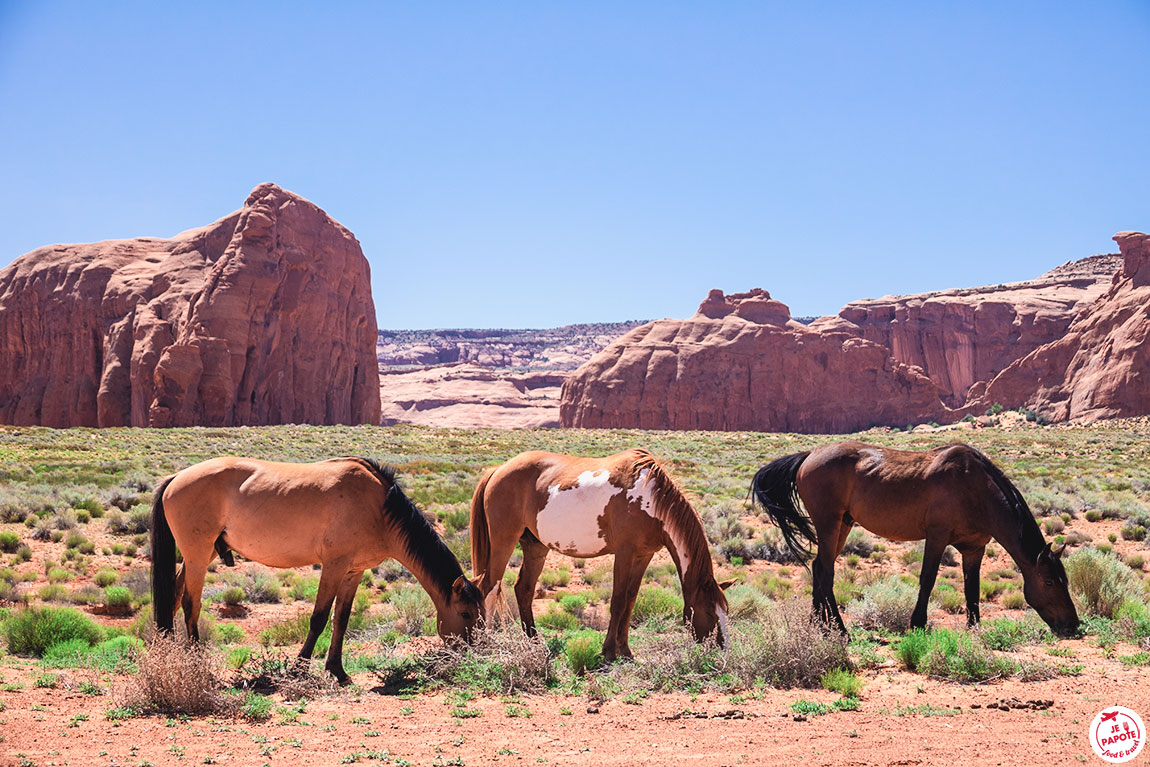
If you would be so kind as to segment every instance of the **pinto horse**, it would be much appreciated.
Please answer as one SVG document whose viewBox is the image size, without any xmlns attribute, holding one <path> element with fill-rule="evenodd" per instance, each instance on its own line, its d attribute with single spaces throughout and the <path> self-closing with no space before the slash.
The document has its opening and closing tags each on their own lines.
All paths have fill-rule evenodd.
<svg viewBox="0 0 1150 767">
<path fill-rule="evenodd" d="M 342 646 L 357 587 L 364 571 L 392 557 L 410 570 L 431 597 L 437 611 L 438 633 L 443 637 L 466 636 L 483 615 L 483 601 L 476 586 L 465 577 L 458 561 L 396 482 L 393 469 L 365 458 L 340 458 L 314 463 L 275 463 L 252 459 L 227 457 L 208 460 L 185 469 L 164 481 L 156 492 L 152 510 L 153 594 L 156 625 L 161 632 L 172 632 L 176 610 L 182 605 L 188 637 L 198 639 L 198 620 L 207 565 L 218 553 L 227 565 L 232 563 L 232 550 L 253 561 L 284 569 L 321 563 L 322 571 L 308 633 L 298 656 L 309 659 L 335 602 L 333 629 L 325 667 L 342 685 L 349 680 L 342 666 Z M 176 546 L 185 560 L 176 574 Z"/>
<path fill-rule="evenodd" d="M 473 566 L 485 570 L 477 585 L 486 599 L 496 592 L 517 541 L 522 547 L 524 559 L 514 588 L 520 616 L 528 635 L 535 633 L 532 605 L 535 587 L 550 551 L 587 559 L 614 552 L 614 573 L 609 625 L 602 652 L 608 661 L 632 656 L 628 644 L 629 620 L 644 573 L 655 552 L 666 547 L 679 573 L 684 599 L 684 619 L 700 642 L 717 630 L 719 644 L 727 640 L 727 601 L 722 591 L 729 585 L 715 582 L 709 546 L 697 514 L 652 453 L 636 448 L 607 458 L 584 458 L 544 452 L 525 452 L 484 474 L 472 496 L 470 528 Z"/>
<path fill-rule="evenodd" d="M 779 526 L 791 553 L 803 560 L 811 554 L 799 539 L 818 544 L 812 572 L 814 609 L 829 623 L 832 618 L 842 632 L 846 631 L 833 594 L 834 563 L 855 523 L 880 536 L 897 541 L 925 540 L 919 595 L 910 622 L 911 628 L 925 627 L 929 599 L 945 547 L 952 544 L 962 556 L 968 626 L 979 623 L 980 567 L 987 543 L 994 538 L 1014 560 L 1024 578 L 1024 597 L 1056 634 L 1065 636 L 1077 633 L 1079 622 L 1060 558 L 1065 547 L 1054 549 L 1046 542 L 1022 495 L 997 466 L 976 448 L 958 443 L 922 452 L 903 451 L 849 440 L 780 458 L 757 471 L 752 484 L 752 495 Z M 799 499 L 806 508 L 807 516 L 798 509 Z"/>
</svg>

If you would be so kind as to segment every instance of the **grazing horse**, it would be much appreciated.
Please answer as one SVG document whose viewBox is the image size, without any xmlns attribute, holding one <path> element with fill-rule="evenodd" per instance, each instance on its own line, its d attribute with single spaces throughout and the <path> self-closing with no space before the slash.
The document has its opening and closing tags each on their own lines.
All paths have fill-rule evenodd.
<svg viewBox="0 0 1150 767">
<path fill-rule="evenodd" d="M 197 626 L 206 569 L 217 553 L 228 564 L 233 550 L 253 561 L 284 569 L 321 563 L 322 571 L 309 631 L 298 656 L 309 659 L 335 602 L 332 636 L 325 667 L 342 685 L 349 680 L 342 666 L 342 646 L 357 587 L 364 572 L 390 556 L 409 569 L 429 594 L 437 611 L 438 632 L 442 637 L 466 636 L 483 615 L 483 601 L 476 586 L 465 577 L 457 559 L 398 485 L 392 469 L 365 458 L 340 458 L 314 463 L 275 463 L 252 459 L 225 457 L 198 463 L 165 480 L 156 492 L 152 510 L 153 590 L 155 621 L 160 632 L 172 632 L 176 610 L 182 605 L 188 637 L 199 639 Z M 185 560 L 176 574 L 176 546 Z"/>
<path fill-rule="evenodd" d="M 911 628 L 925 627 L 929 599 L 945 547 L 952 544 L 962 555 L 967 617 L 970 627 L 979 623 L 980 567 L 987 543 L 993 538 L 1011 555 L 1024 579 L 1024 597 L 1056 634 L 1065 636 L 1077 633 L 1079 622 L 1060 558 L 1065 547 L 1054 549 L 1046 542 L 1022 495 L 997 466 L 977 449 L 958 443 L 922 452 L 903 451 L 850 440 L 779 458 L 756 472 L 751 493 L 780 528 L 793 555 L 804 560 L 810 553 L 799 538 L 818 544 L 812 573 L 814 609 L 828 622 L 833 618 L 840 630 L 846 631 L 833 594 L 834 563 L 855 523 L 880 536 L 897 541 L 925 540 L 918 600 L 910 621 Z M 797 505 L 800 498 L 809 516 L 802 515 Z"/>
<path fill-rule="evenodd" d="M 477 585 L 486 599 L 498 588 L 517 541 L 522 546 L 523 561 L 514 589 L 521 619 L 529 636 L 535 632 L 532 604 L 536 584 L 551 549 L 580 559 L 615 553 L 609 628 L 602 650 L 606 660 L 632 656 L 627 642 L 630 617 L 645 570 L 655 552 L 666 546 L 678 571 L 684 598 L 684 621 L 690 625 L 696 639 L 702 641 L 718 628 L 717 639 L 721 646 L 727 639 L 727 602 L 722 590 L 731 584 L 716 584 L 709 547 L 700 521 L 693 508 L 652 454 L 638 448 L 605 458 L 583 458 L 544 452 L 525 452 L 482 476 L 471 503 L 472 566 L 485 570 Z"/>
</svg>

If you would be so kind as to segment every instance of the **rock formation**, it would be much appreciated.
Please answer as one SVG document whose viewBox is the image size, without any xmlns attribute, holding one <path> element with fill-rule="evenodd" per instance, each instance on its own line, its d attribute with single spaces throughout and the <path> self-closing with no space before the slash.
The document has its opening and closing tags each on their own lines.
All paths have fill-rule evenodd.
<svg viewBox="0 0 1150 767">
<path fill-rule="evenodd" d="M 0 273 L 0 422 L 19 425 L 74 426 L 149 426 L 378 423 L 380 410 L 375 348 L 376 326 L 368 264 L 354 236 L 313 204 L 272 184 L 261 184 L 251 193 L 242 209 L 206 227 L 186 231 L 170 239 L 147 238 L 45 247 L 26 254 Z"/>
<path fill-rule="evenodd" d="M 985 385 L 975 387 L 966 411 L 973 412 L 997 402 L 1009 407 L 1027 406 L 1053 421 L 1089 421 L 1105 418 L 1150 413 L 1150 235 L 1136 232 L 1122 232 L 1114 236 L 1122 254 L 1122 266 L 1106 292 L 1081 310 L 1062 337 L 1022 356 Z"/>
<path fill-rule="evenodd" d="M 900 426 L 934 420 L 952 421 L 1000 402 L 1012 408 L 1029 403 L 1054 420 L 1150 412 L 1150 376 L 1143 374 L 1150 352 L 1144 351 L 1150 293 L 1150 246 L 1145 235 L 1124 233 L 1118 237 L 1123 256 L 1097 256 L 1069 263 L 1029 282 L 859 301 L 847 305 L 837 316 L 818 318 L 806 325 L 792 320 L 786 307 L 761 290 L 729 295 L 713 290 L 690 320 L 659 320 L 631 331 L 576 371 L 563 385 L 560 418 L 563 426 L 627 428 L 847 432 L 878 425 Z"/>
<path fill-rule="evenodd" d="M 1063 336 L 1080 310 L 1106 291 L 1120 266 L 1120 259 L 1113 255 L 1102 255 L 1071 262 L 1028 282 L 856 301 L 845 306 L 836 317 L 816 319 L 811 329 L 836 329 L 858 335 L 886 347 L 897 361 L 920 367 L 942 389 L 944 402 L 952 408 L 963 405 L 972 384 L 990 379 L 1019 357 Z"/>
<path fill-rule="evenodd" d="M 786 306 L 771 299 L 767 291 L 759 290 L 728 296 L 713 290 L 694 317 L 686 320 L 661 320 L 636 328 L 598 354 L 563 383 L 560 415 L 563 426 L 680 429 L 847 432 L 884 424 L 928 421 L 945 415 L 940 389 L 919 369 L 894 360 L 885 347 L 846 331 L 815 330 L 790 319 Z"/>
</svg>

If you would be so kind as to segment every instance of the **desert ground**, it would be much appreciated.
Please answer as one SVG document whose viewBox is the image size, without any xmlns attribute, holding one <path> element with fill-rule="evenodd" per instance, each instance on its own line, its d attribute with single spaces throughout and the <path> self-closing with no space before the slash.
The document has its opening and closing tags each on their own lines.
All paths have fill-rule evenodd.
<svg viewBox="0 0 1150 767">
<path fill-rule="evenodd" d="M 1150 715 L 1150 618 L 1145 533 L 1150 524 L 1150 422 L 1141 418 L 1084 426 L 1040 426 L 1017 413 L 995 413 L 976 426 L 870 431 L 853 437 L 912 450 L 963 440 L 985 451 L 1021 489 L 1049 540 L 1067 544 L 1067 564 L 1085 630 L 1081 638 L 1055 639 L 1021 597 L 1021 579 L 1008 555 L 993 543 L 982 566 L 982 630 L 966 632 L 960 568 L 944 562 L 930 615 L 931 635 L 905 634 L 921 549 L 855 533 L 836 569 L 836 595 L 852 633 L 848 644 L 808 623 L 809 576 L 801 563 L 787 560 L 776 531 L 746 502 L 750 478 L 769 459 L 843 438 L 786 434 L 572 430 L 463 430 L 402 426 L 62 430 L 0 427 L 0 632 L 0 765 L 296 764 L 762 764 L 875 765 L 1097 763 L 1087 740 L 1087 726 L 1101 707 L 1121 704 Z M 147 514 L 153 489 L 166 474 L 222 453 L 297 461 L 361 454 L 395 464 L 406 491 L 430 517 L 470 573 L 466 510 L 480 471 L 529 448 L 600 456 L 636 445 L 655 451 L 695 504 L 711 541 L 718 577 L 739 581 L 730 591 L 733 636 L 728 648 L 695 645 L 677 624 L 682 604 L 673 567 L 664 554 L 653 561 L 632 622 L 634 661 L 599 667 L 595 654 L 606 620 L 611 558 L 578 561 L 552 553 L 534 603 L 541 638 L 529 641 L 510 624 L 496 629 L 473 648 L 444 648 L 435 634 L 431 604 L 403 569 L 389 562 L 364 575 L 344 659 L 354 683 L 337 689 L 315 661 L 308 670 L 291 666 L 316 587 L 313 569 L 276 571 L 242 560 L 209 574 L 200 652 L 151 640 Z M 931 636 L 952 642 L 922 653 Z"/>
</svg>

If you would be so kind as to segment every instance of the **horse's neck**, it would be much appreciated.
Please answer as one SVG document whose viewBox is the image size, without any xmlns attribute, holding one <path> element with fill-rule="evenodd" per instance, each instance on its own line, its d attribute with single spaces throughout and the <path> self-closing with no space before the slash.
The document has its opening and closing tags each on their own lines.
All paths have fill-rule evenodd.
<svg viewBox="0 0 1150 767">
<path fill-rule="evenodd" d="M 1045 541 L 1036 521 L 1027 514 L 1020 521 L 1012 518 L 1000 520 L 999 530 L 994 532 L 993 537 L 1007 552 L 1024 573 L 1029 571 L 1034 565 Z"/>
<path fill-rule="evenodd" d="M 698 588 L 708 576 L 714 578 L 709 549 L 699 521 L 694 517 L 684 521 L 680 515 L 664 514 L 664 530 L 667 538 L 666 545 L 677 567 L 684 593 Z"/>
<path fill-rule="evenodd" d="M 426 554 L 430 550 L 407 546 L 405 541 L 399 540 L 392 557 L 410 571 L 431 598 L 438 612 L 450 602 L 451 586 L 463 572 L 457 560 L 452 556 L 444 557 L 442 562 L 431 562 Z M 413 549 L 424 552 L 422 556 L 413 556 L 409 551 Z"/>
</svg>

